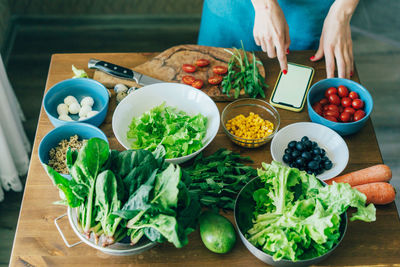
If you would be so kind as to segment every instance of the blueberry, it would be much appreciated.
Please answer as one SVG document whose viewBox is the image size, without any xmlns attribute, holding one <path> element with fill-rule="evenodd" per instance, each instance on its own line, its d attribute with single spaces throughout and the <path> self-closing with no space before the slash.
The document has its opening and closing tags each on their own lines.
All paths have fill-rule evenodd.
<svg viewBox="0 0 400 267">
<path fill-rule="evenodd" d="M 308 140 L 304 142 L 304 144 L 307 150 L 310 150 L 312 147 L 312 142 L 309 140 Z"/>
<path fill-rule="evenodd" d="M 319 168 L 315 170 L 316 175 L 318 175 L 322 173 L 323 171 L 323 170 Z"/>
<path fill-rule="evenodd" d="M 312 141 L 312 148 L 314 148 L 318 147 L 318 144 L 314 141 Z"/>
<path fill-rule="evenodd" d="M 307 166 L 308 166 L 309 169 L 314 170 L 318 169 L 319 165 L 318 167 L 319 164 L 315 161 L 310 161 Z"/>
<path fill-rule="evenodd" d="M 290 143 L 289 141 L 288 148 L 293 149 L 296 147 L 296 143 L 298 142 L 295 141 L 291 141 Z"/>
<path fill-rule="evenodd" d="M 313 171 L 311 170 L 307 170 L 308 175 L 309 174 L 313 174 Z"/>
<path fill-rule="evenodd" d="M 324 169 L 327 170 L 331 169 L 333 165 L 331 161 L 329 160 L 327 161 L 325 161 L 324 164 Z"/>
<path fill-rule="evenodd" d="M 305 161 L 304 158 L 300 157 L 296 159 L 295 163 L 300 167 L 304 166 L 305 165 Z"/>
<path fill-rule="evenodd" d="M 309 140 L 310 139 L 306 136 L 305 136 L 301 139 L 301 143 L 302 141 L 303 143 Z"/>
<path fill-rule="evenodd" d="M 310 161 L 312 158 L 312 154 L 310 152 L 306 151 L 301 154 L 302 158 L 303 158 L 307 161 Z"/>
<path fill-rule="evenodd" d="M 287 154 L 285 153 L 283 157 L 283 161 L 286 163 L 288 163 L 292 162 L 292 158 L 290 154 L 289 153 Z"/>
<path fill-rule="evenodd" d="M 313 157 L 313 161 L 316 161 L 318 164 L 321 160 L 321 156 L 320 155 L 316 155 Z"/>
<path fill-rule="evenodd" d="M 297 142 L 296 147 L 297 150 L 299 151 L 303 151 L 305 147 L 302 142 Z"/>
<path fill-rule="evenodd" d="M 306 169 L 304 168 L 306 167 L 302 166 L 298 168 L 300 169 L 298 170 L 304 171 Z"/>
<path fill-rule="evenodd" d="M 300 156 L 301 154 L 302 153 L 297 150 L 294 150 L 291 154 L 292 158 L 294 159 Z"/>
<path fill-rule="evenodd" d="M 286 148 L 284 152 L 285 154 L 289 154 L 292 153 L 292 149 L 288 148 Z"/>
<path fill-rule="evenodd" d="M 320 152 L 321 157 L 325 156 L 326 155 L 326 151 L 323 149 L 321 149 L 321 154 Z"/>
<path fill-rule="evenodd" d="M 296 168 L 298 166 L 294 163 L 296 162 L 293 162 L 288 165 L 292 168 Z"/>
<path fill-rule="evenodd" d="M 329 161 L 329 158 L 327 156 L 323 156 L 321 159 L 322 163 L 323 162 Z"/>
<path fill-rule="evenodd" d="M 313 149 L 312 153 L 315 155 L 320 155 L 321 151 L 322 150 L 318 147 L 317 147 Z"/>
</svg>

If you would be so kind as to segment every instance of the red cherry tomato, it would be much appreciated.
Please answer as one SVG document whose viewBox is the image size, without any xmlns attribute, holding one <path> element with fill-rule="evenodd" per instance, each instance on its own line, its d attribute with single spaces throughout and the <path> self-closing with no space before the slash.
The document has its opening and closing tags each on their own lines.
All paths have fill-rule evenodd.
<svg viewBox="0 0 400 267">
<path fill-rule="evenodd" d="M 351 107 L 346 107 L 343 112 L 346 112 L 351 114 L 352 116 L 355 112 L 355 109 Z"/>
<path fill-rule="evenodd" d="M 329 105 L 325 105 L 321 108 L 323 108 L 323 112 L 324 111 L 330 110 L 328 108 Z"/>
<path fill-rule="evenodd" d="M 201 89 L 204 83 L 202 80 L 198 79 L 196 79 L 192 84 L 193 87 L 199 89 Z"/>
<path fill-rule="evenodd" d="M 354 99 L 352 102 L 352 107 L 357 110 L 358 109 L 360 109 L 364 107 L 364 102 L 360 99 Z"/>
<path fill-rule="evenodd" d="M 210 61 L 206 59 L 198 59 L 195 64 L 199 67 L 204 67 L 210 64 Z"/>
<path fill-rule="evenodd" d="M 325 114 L 323 115 L 327 116 L 331 116 L 337 118 L 339 118 L 340 114 L 339 115 L 339 111 L 335 111 L 329 110 L 323 113 Z"/>
<path fill-rule="evenodd" d="M 186 75 L 182 77 L 183 84 L 184 83 L 188 85 L 192 85 L 195 80 L 195 78 L 194 77 L 189 75 Z"/>
<path fill-rule="evenodd" d="M 319 101 L 319 102 L 321 105 L 325 105 L 329 103 L 329 100 L 326 98 L 324 98 Z"/>
<path fill-rule="evenodd" d="M 188 73 L 192 73 L 196 71 L 196 67 L 194 65 L 188 64 L 183 64 L 182 67 L 183 71 L 187 72 Z"/>
<path fill-rule="evenodd" d="M 334 111 L 339 111 L 339 107 L 338 106 L 333 104 L 329 104 L 328 106 L 327 104 L 327 110 Z"/>
<path fill-rule="evenodd" d="M 222 79 L 222 76 L 216 75 L 211 77 L 208 80 L 209 83 L 213 85 L 217 85 L 217 84 L 221 83 Z"/>
<path fill-rule="evenodd" d="M 335 117 L 329 116 L 324 116 L 325 119 L 335 122 L 337 122 L 337 119 Z"/>
<path fill-rule="evenodd" d="M 227 71 L 227 67 L 223 66 L 214 66 L 212 69 L 215 74 L 221 75 L 226 73 Z"/>
<path fill-rule="evenodd" d="M 342 113 L 344 112 L 344 107 L 343 106 L 339 106 L 339 112 Z"/>
<path fill-rule="evenodd" d="M 328 98 L 330 97 L 328 96 L 334 94 L 336 95 L 338 91 L 337 90 L 335 87 L 331 87 L 327 89 L 325 93 L 325 97 Z"/>
<path fill-rule="evenodd" d="M 339 96 L 335 94 L 330 94 L 328 100 L 329 98 L 329 102 L 332 104 L 336 105 L 340 105 L 340 101 L 341 103 Z"/>
<path fill-rule="evenodd" d="M 351 114 L 347 112 L 344 112 L 340 114 L 340 120 L 343 122 L 349 122 L 351 118 L 352 115 Z"/>
<path fill-rule="evenodd" d="M 365 112 L 362 110 L 357 110 L 354 114 L 353 119 L 355 120 L 353 121 L 358 121 L 365 117 Z"/>
<path fill-rule="evenodd" d="M 322 109 L 322 105 L 320 103 L 316 102 L 312 107 L 315 112 L 320 115 L 321 115 L 323 110 Z"/>
<path fill-rule="evenodd" d="M 353 91 L 349 93 L 349 98 L 353 99 L 353 100 L 358 98 L 358 94 L 355 92 Z"/>
<path fill-rule="evenodd" d="M 352 101 L 354 101 L 350 98 L 348 97 L 343 97 L 341 100 L 341 105 L 344 107 L 350 107 L 352 105 Z"/>
<path fill-rule="evenodd" d="M 341 85 L 338 87 L 338 95 L 343 98 L 344 97 L 348 96 L 348 92 L 349 93 L 347 88 L 345 86 Z"/>
</svg>

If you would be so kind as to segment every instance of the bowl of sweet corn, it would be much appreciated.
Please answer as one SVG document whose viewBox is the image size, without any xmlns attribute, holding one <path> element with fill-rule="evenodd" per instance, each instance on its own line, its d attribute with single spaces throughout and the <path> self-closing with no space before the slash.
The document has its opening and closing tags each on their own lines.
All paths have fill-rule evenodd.
<svg viewBox="0 0 400 267">
<path fill-rule="evenodd" d="M 271 105 L 263 100 L 246 98 L 244 99 L 240 99 L 233 102 L 226 106 L 222 112 L 221 121 L 224 131 L 227 135 L 234 143 L 243 147 L 252 148 L 260 147 L 270 141 L 276 133 L 279 128 L 280 122 L 280 116 L 276 109 Z"/>
</svg>

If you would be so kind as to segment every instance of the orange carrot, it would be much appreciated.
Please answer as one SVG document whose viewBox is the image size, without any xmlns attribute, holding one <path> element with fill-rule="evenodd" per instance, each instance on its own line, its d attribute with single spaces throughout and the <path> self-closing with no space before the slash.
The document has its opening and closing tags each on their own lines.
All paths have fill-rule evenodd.
<svg viewBox="0 0 400 267">
<path fill-rule="evenodd" d="M 335 177 L 326 181 L 327 184 L 331 185 L 334 180 L 337 183 L 349 183 L 352 187 L 358 185 L 371 183 L 378 182 L 387 182 L 391 180 L 392 174 L 391 170 L 388 166 L 383 164 L 379 164 L 374 166 L 356 171 L 343 175 Z"/>
<path fill-rule="evenodd" d="M 384 182 L 377 182 L 373 183 L 370 183 L 356 186 L 352 187 L 358 190 L 367 196 L 367 203 L 371 203 L 381 205 L 390 203 L 394 201 L 396 192 L 391 184 Z"/>
</svg>

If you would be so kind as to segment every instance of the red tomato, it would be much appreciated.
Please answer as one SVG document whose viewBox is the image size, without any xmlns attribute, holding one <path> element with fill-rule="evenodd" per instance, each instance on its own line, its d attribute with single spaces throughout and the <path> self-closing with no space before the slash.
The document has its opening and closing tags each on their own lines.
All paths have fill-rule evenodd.
<svg viewBox="0 0 400 267">
<path fill-rule="evenodd" d="M 358 121 L 365 117 L 365 112 L 362 110 L 357 110 L 354 114 L 353 119 L 354 117 L 354 121 Z"/>
<path fill-rule="evenodd" d="M 188 64 L 183 64 L 182 67 L 183 71 L 187 72 L 188 73 L 192 73 L 196 71 L 196 67 L 194 65 Z"/>
<path fill-rule="evenodd" d="M 328 96 L 334 94 L 336 95 L 338 91 L 337 90 L 335 87 L 331 87 L 327 89 L 325 93 L 325 97 L 328 98 L 330 97 Z"/>
<path fill-rule="evenodd" d="M 330 105 L 325 105 L 321 108 L 323 108 L 323 111 L 327 111 L 329 109 L 328 106 Z"/>
<path fill-rule="evenodd" d="M 201 89 L 204 83 L 202 80 L 198 79 L 196 79 L 192 84 L 193 87 L 199 89 Z"/>
<path fill-rule="evenodd" d="M 214 66 L 212 69 L 215 74 L 221 75 L 226 73 L 227 71 L 227 67 L 223 66 Z"/>
<path fill-rule="evenodd" d="M 339 106 L 339 112 L 342 113 L 344 112 L 344 107 L 343 106 Z"/>
<path fill-rule="evenodd" d="M 347 88 L 345 86 L 341 85 L 338 87 L 338 95 L 343 98 L 344 97 L 348 96 L 348 92 L 349 93 Z"/>
<path fill-rule="evenodd" d="M 355 92 L 353 91 L 349 93 L 349 98 L 353 99 L 353 100 L 358 98 L 358 94 Z"/>
<path fill-rule="evenodd" d="M 323 115 L 327 116 L 331 116 L 337 118 L 339 118 L 339 111 L 335 111 L 329 110 L 323 113 L 325 114 Z"/>
<path fill-rule="evenodd" d="M 196 79 L 192 76 L 188 75 L 184 76 L 182 78 L 183 83 L 187 84 L 188 85 L 192 85 L 195 80 Z"/>
<path fill-rule="evenodd" d="M 222 76 L 216 75 L 211 77 L 208 80 L 209 83 L 213 85 L 217 85 L 217 84 L 221 83 L 222 79 Z"/>
<path fill-rule="evenodd" d="M 337 105 L 331 104 L 329 105 L 327 105 L 327 110 L 334 111 L 339 111 L 339 107 Z"/>
<path fill-rule="evenodd" d="M 350 107 L 352 104 L 352 99 L 348 97 L 343 97 L 341 100 L 341 105 L 344 107 Z"/>
<path fill-rule="evenodd" d="M 347 112 L 344 112 L 340 114 L 340 120 L 343 122 L 349 122 L 351 118 L 352 115 L 351 114 Z"/>
<path fill-rule="evenodd" d="M 336 105 L 340 105 L 340 101 L 341 103 L 339 96 L 335 94 L 330 94 L 328 100 L 329 98 L 329 102 L 332 104 Z"/>
<path fill-rule="evenodd" d="M 337 122 L 337 119 L 335 117 L 329 116 L 324 116 L 325 119 L 335 122 Z"/>
<path fill-rule="evenodd" d="M 198 59 L 195 64 L 199 67 L 204 67 L 210 64 L 210 61 L 206 59 Z"/>
<path fill-rule="evenodd" d="M 322 111 L 322 107 L 320 103 L 316 102 L 312 107 L 315 112 L 320 115 L 321 115 L 323 110 Z"/>
<path fill-rule="evenodd" d="M 326 98 L 324 98 L 319 101 L 319 102 L 321 105 L 325 105 L 329 103 L 329 100 Z"/>
<path fill-rule="evenodd" d="M 360 109 L 364 107 L 364 102 L 360 99 L 354 99 L 352 102 L 352 107 L 355 109 Z"/>
<path fill-rule="evenodd" d="M 351 107 L 346 107 L 344 110 L 344 112 L 350 113 L 352 116 L 355 112 L 355 109 Z"/>
</svg>

